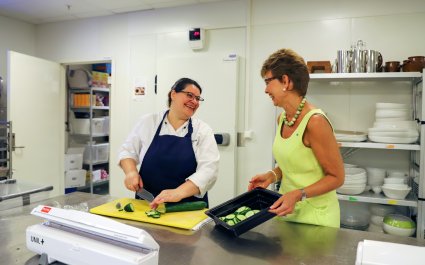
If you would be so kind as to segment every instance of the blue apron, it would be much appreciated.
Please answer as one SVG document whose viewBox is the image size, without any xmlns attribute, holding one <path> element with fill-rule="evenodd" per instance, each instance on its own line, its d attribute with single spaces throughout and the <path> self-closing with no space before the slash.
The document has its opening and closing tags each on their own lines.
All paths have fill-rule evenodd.
<svg viewBox="0 0 425 265">
<path fill-rule="evenodd" d="M 192 120 L 189 118 L 188 132 L 184 137 L 180 137 L 171 135 L 159 135 L 165 118 L 169 111 L 164 114 L 162 121 L 161 121 L 150 146 L 147 151 L 142 162 L 139 173 L 143 181 L 144 188 L 152 193 L 156 197 L 162 190 L 169 189 L 174 189 L 184 183 L 189 176 L 196 172 L 197 163 L 192 144 L 191 136 L 193 131 Z M 184 199 L 181 201 L 205 201 L 208 205 L 208 199 L 207 194 L 202 198 L 198 198 L 193 196 Z M 137 194 L 135 198 L 139 199 Z"/>
</svg>

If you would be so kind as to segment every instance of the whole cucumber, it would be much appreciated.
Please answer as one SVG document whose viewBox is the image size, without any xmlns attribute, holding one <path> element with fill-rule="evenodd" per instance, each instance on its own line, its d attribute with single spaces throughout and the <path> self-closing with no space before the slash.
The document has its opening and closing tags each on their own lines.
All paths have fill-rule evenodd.
<svg viewBox="0 0 425 265">
<path fill-rule="evenodd" d="M 206 202 L 202 201 L 196 201 L 195 202 L 191 202 L 171 203 L 166 203 L 165 206 L 165 212 L 167 213 L 172 212 L 191 211 L 197 210 L 201 210 L 207 207 L 207 206 Z"/>
</svg>

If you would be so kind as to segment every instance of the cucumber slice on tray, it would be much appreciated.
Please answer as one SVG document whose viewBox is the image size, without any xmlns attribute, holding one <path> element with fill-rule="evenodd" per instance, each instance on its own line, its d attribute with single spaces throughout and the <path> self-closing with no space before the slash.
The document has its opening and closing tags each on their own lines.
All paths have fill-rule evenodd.
<svg viewBox="0 0 425 265">
<path fill-rule="evenodd" d="M 228 214 L 224 216 L 219 217 L 219 219 L 227 224 L 227 225 L 232 226 L 253 216 L 257 213 L 261 211 L 257 209 L 251 209 L 250 207 L 244 206 L 240 206 L 234 213 Z"/>
</svg>

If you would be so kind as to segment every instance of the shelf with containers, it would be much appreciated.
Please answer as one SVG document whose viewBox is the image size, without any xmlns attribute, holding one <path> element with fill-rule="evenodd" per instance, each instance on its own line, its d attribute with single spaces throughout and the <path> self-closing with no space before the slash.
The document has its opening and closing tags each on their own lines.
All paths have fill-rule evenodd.
<svg viewBox="0 0 425 265">
<path fill-rule="evenodd" d="M 307 96 L 309 100 L 323 110 L 329 118 L 335 130 L 342 130 L 356 132 L 366 132 L 373 126 L 375 118 L 376 102 L 402 103 L 411 106 L 411 120 L 416 121 L 419 134 L 419 141 L 409 144 L 372 142 L 368 139 L 364 141 L 342 141 L 338 142 L 345 163 L 357 165 L 363 168 L 380 168 L 389 171 L 399 170 L 408 173 L 408 184 L 412 189 L 404 199 L 393 199 L 388 197 L 382 192 L 375 192 L 368 190 L 356 195 L 338 194 L 339 201 L 355 202 L 372 205 L 391 205 L 403 209 L 410 217 L 416 221 L 417 228 L 416 237 L 425 238 L 425 205 L 423 200 L 424 196 L 424 156 L 423 152 L 425 144 L 423 119 L 424 115 L 422 106 L 424 101 L 423 88 L 423 74 L 419 72 L 394 72 L 392 73 L 329 73 L 311 74 L 309 89 Z"/>
<path fill-rule="evenodd" d="M 100 73 L 99 72 L 86 70 L 92 66 L 83 65 L 76 68 L 80 73 L 80 80 L 72 82 L 68 82 L 68 147 L 81 147 L 83 160 L 81 169 L 86 171 L 85 180 L 84 185 L 78 185 L 74 190 L 99 194 L 109 194 L 109 111 L 110 79 L 106 77 L 107 73 Z M 78 77 L 78 72 L 72 76 Z M 72 87 L 71 83 L 77 84 Z"/>
</svg>

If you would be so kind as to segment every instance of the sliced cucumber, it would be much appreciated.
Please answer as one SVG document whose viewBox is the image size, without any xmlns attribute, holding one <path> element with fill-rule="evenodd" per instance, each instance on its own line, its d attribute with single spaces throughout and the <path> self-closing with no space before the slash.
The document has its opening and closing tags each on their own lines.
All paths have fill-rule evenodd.
<svg viewBox="0 0 425 265">
<path fill-rule="evenodd" d="M 252 209 L 249 207 L 245 206 L 241 206 L 236 210 L 232 213 L 219 217 L 220 220 L 228 224 L 229 225 L 235 225 L 243 221 L 261 211 L 257 209 Z"/>
<path fill-rule="evenodd" d="M 256 214 L 255 213 L 255 212 L 251 210 L 252 211 L 248 211 L 245 215 L 246 218 L 248 218 Z"/>
<path fill-rule="evenodd" d="M 235 212 L 237 214 L 242 214 L 246 213 L 246 212 L 251 210 L 250 208 L 246 206 L 241 206 L 243 207 L 239 207 Z"/>
<path fill-rule="evenodd" d="M 227 224 L 231 226 L 235 225 L 235 222 L 233 220 L 229 220 L 225 222 L 227 223 Z"/>
<path fill-rule="evenodd" d="M 236 215 L 236 218 L 240 221 L 242 221 L 246 219 L 247 217 L 245 215 L 239 214 L 240 215 Z"/>
<path fill-rule="evenodd" d="M 124 211 L 129 212 L 134 212 L 134 207 L 132 203 L 129 203 L 124 206 Z"/>
<path fill-rule="evenodd" d="M 235 218 L 235 214 L 230 214 L 224 217 L 226 218 L 224 219 L 229 220 L 233 220 Z"/>
<path fill-rule="evenodd" d="M 150 210 L 145 212 L 145 214 L 149 217 L 156 218 L 160 218 L 161 214 L 160 212 L 154 209 L 152 209 Z"/>
</svg>

